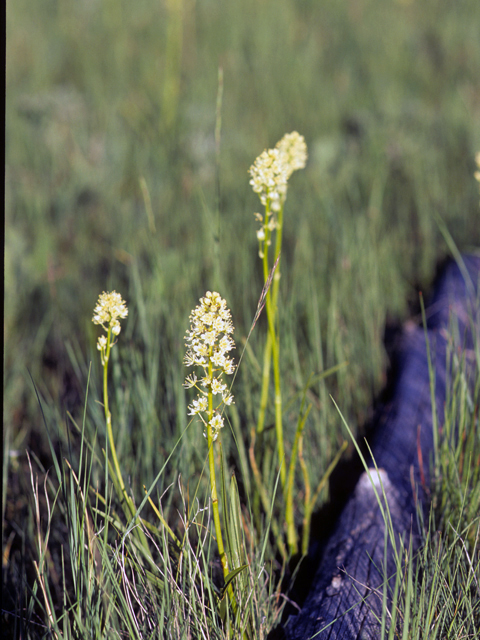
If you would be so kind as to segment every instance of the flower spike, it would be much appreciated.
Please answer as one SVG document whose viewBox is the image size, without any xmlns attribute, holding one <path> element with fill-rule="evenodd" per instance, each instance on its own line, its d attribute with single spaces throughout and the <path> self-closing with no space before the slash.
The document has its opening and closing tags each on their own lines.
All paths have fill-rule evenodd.
<svg viewBox="0 0 480 640">
<path fill-rule="evenodd" d="M 226 354 L 236 347 L 231 336 L 234 329 L 231 319 L 231 315 L 225 301 L 218 293 L 208 291 L 190 315 L 190 327 L 185 336 L 187 350 L 184 360 L 186 366 L 199 366 L 203 369 L 204 375 L 200 381 L 201 389 L 198 385 L 199 381 L 195 373 L 187 376 L 184 384 L 185 388 L 195 387 L 199 392 L 197 396 L 188 407 L 188 415 L 199 415 L 206 426 L 211 425 L 213 441 L 217 438 L 219 430 L 223 427 L 223 419 L 220 412 L 222 405 L 231 405 L 234 399 L 223 380 L 223 374 L 231 375 L 235 369 L 235 363 Z M 214 404 L 214 396 L 220 396 L 219 400 Z M 209 414 L 205 418 L 204 413 Z"/>
</svg>

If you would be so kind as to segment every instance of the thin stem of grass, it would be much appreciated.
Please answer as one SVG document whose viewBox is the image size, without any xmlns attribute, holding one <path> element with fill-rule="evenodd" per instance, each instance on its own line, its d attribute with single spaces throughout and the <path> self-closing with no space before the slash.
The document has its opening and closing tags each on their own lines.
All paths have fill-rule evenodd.
<svg viewBox="0 0 480 640">
<path fill-rule="evenodd" d="M 427 357 L 429 376 L 429 381 L 430 395 L 432 410 L 432 424 L 434 452 L 434 465 L 435 475 L 437 476 L 439 471 L 438 456 L 439 458 L 438 428 L 438 422 L 435 397 L 435 388 L 436 382 L 435 369 L 432 360 L 426 317 L 424 302 L 422 293 L 420 291 L 420 300 L 422 320 L 425 336 Z"/>
<path fill-rule="evenodd" d="M 331 474 L 337 465 L 348 446 L 348 442 L 344 440 L 340 448 L 320 480 L 314 493 L 310 500 L 310 483 L 306 466 L 303 457 L 303 434 L 300 439 L 299 454 L 299 461 L 304 479 L 305 492 L 304 505 L 303 530 L 302 537 L 302 547 L 301 549 L 302 555 L 306 555 L 308 552 L 310 536 L 310 527 L 313 510 L 322 490 L 326 487 Z"/>
</svg>

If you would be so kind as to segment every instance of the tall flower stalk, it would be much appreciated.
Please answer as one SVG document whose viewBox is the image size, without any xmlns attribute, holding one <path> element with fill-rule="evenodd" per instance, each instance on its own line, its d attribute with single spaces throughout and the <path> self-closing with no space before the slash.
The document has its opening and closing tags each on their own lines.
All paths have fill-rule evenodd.
<svg viewBox="0 0 480 640">
<path fill-rule="evenodd" d="M 253 189 L 259 196 L 265 212 L 254 214 L 261 226 L 257 231 L 257 238 L 259 242 L 259 255 L 262 260 L 264 281 L 267 283 L 272 266 L 276 265 L 272 287 L 267 290 L 265 303 L 268 326 L 268 333 L 264 350 L 261 395 L 259 413 L 257 423 L 257 434 L 261 434 L 265 426 L 265 416 L 268 399 L 272 361 L 273 367 L 275 398 L 275 423 L 278 459 L 280 467 L 280 477 L 283 491 L 286 487 L 286 468 L 282 418 L 282 402 L 280 368 L 280 347 L 278 323 L 278 296 L 280 276 L 280 261 L 282 242 L 284 204 L 286 199 L 288 180 L 294 171 L 304 168 L 307 160 L 307 149 L 304 137 L 295 132 L 286 135 L 279 141 L 274 149 L 265 150 L 255 161 L 249 170 L 251 178 L 250 183 Z M 273 235 L 276 236 L 273 257 L 269 255 Z"/>
<path fill-rule="evenodd" d="M 116 339 L 121 330 L 120 319 L 125 319 L 128 314 L 128 309 L 125 302 L 119 294 L 114 291 L 109 293 L 104 292 L 99 296 L 97 304 L 94 309 L 94 314 L 92 320 L 94 324 L 101 325 L 107 335 L 100 335 L 97 342 L 97 348 L 100 352 L 101 360 L 103 368 L 103 390 L 104 406 L 107 434 L 115 472 L 115 480 L 120 490 L 120 499 L 128 504 L 128 496 L 126 492 L 116 452 L 115 443 L 113 435 L 111 413 L 109 409 L 108 388 L 108 367 L 111 349 L 116 343 Z"/>
<path fill-rule="evenodd" d="M 219 511 L 214 452 L 214 442 L 220 443 L 220 432 L 224 425 L 223 411 L 225 407 L 233 403 L 233 397 L 223 379 L 224 375 L 232 375 L 235 369 L 234 361 L 227 355 L 235 346 L 231 336 L 234 329 L 226 302 L 218 293 L 208 291 L 190 315 L 190 328 L 185 337 L 187 350 L 184 360 L 187 367 L 199 367 L 202 372 L 200 379 L 195 372 L 187 376 L 184 386 L 188 388 L 194 388 L 199 392 L 188 408 L 188 415 L 199 417 L 204 427 L 204 435 L 207 439 L 212 509 L 219 554 L 226 581 L 231 571 L 224 545 Z M 233 592 L 230 586 L 229 595 L 232 600 Z"/>
<path fill-rule="evenodd" d="M 113 433 L 111 413 L 109 407 L 108 384 L 108 368 L 111 350 L 117 344 L 117 338 L 121 331 L 120 320 L 125 319 L 129 313 L 126 303 L 116 291 L 103 292 L 98 299 L 92 320 L 94 324 L 102 326 L 107 335 L 98 336 L 97 347 L 99 351 L 103 368 L 103 399 L 109 451 L 114 465 L 107 458 L 110 474 L 123 510 L 128 523 L 134 518 L 136 511 L 132 498 L 127 494 L 116 450 L 115 441 Z M 137 536 L 145 550 L 149 554 L 147 541 L 142 529 L 138 527 L 134 529 Z"/>
</svg>

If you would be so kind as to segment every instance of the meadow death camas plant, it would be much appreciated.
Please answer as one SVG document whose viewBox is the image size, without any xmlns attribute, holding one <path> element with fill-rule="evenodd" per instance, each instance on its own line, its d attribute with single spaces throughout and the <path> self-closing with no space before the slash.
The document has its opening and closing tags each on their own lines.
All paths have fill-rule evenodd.
<svg viewBox="0 0 480 640">
<path fill-rule="evenodd" d="M 105 450 L 105 454 L 110 473 L 118 496 L 121 502 L 127 521 L 135 521 L 136 508 L 130 495 L 127 493 L 116 451 L 115 441 L 112 424 L 112 417 L 109 406 L 108 385 L 108 369 L 110 350 L 116 343 L 116 338 L 121 332 L 120 319 L 125 319 L 129 313 L 126 303 L 116 291 L 111 292 L 103 292 L 99 297 L 95 307 L 92 322 L 101 326 L 107 332 L 107 336 L 99 336 L 97 343 L 97 348 L 100 352 L 103 371 L 103 401 L 106 425 L 108 446 Z M 144 549 L 148 549 L 148 544 L 143 531 L 140 527 L 135 527 L 134 532 Z M 109 455 L 113 463 L 113 468 L 110 464 Z"/>
<path fill-rule="evenodd" d="M 235 363 L 226 354 L 236 346 L 231 336 L 234 330 L 229 310 L 224 299 L 216 292 L 208 291 L 190 315 L 190 327 L 185 336 L 187 350 L 184 361 L 187 367 L 196 366 L 203 370 L 203 376 L 199 380 L 195 372 L 188 376 L 184 384 L 186 388 L 195 387 L 199 393 L 188 408 L 188 415 L 199 416 L 205 427 L 204 435 L 207 439 L 209 475 L 213 517 L 217 544 L 228 596 L 233 612 L 238 612 L 238 606 L 234 592 L 230 572 L 234 565 L 234 559 L 231 552 L 229 558 L 223 540 L 222 527 L 220 517 L 215 466 L 214 444 L 218 437 L 218 448 L 221 452 L 219 433 L 224 424 L 222 409 L 233 402 L 233 397 L 223 379 L 223 374 L 232 375 L 235 369 Z M 224 486 L 222 490 L 222 502 L 226 499 Z"/>
<path fill-rule="evenodd" d="M 259 256 L 262 260 L 264 281 L 265 303 L 268 325 L 268 331 L 264 351 L 261 394 L 256 433 L 252 432 L 252 452 L 257 436 L 262 437 L 265 425 L 265 416 L 269 398 L 270 370 L 273 363 L 275 395 L 274 395 L 275 427 L 281 486 L 285 497 L 289 546 L 292 554 L 297 552 L 296 534 L 293 516 L 293 478 L 295 470 L 295 456 L 288 465 L 285 455 L 282 418 L 282 396 L 280 374 L 280 347 L 277 303 L 280 277 L 280 263 L 282 240 L 284 203 L 286 198 L 288 181 L 293 172 L 305 167 L 307 159 L 307 147 L 304 137 L 295 131 L 284 135 L 274 148 L 263 151 L 256 159 L 249 171 L 251 177 L 250 184 L 259 197 L 264 209 L 264 215 L 255 212 L 255 217 L 261 225 L 256 234 L 259 244 Z M 270 455 L 264 456 L 261 450 L 257 461 L 251 453 L 251 462 L 255 479 L 265 510 L 269 510 L 269 501 L 263 489 L 260 470 L 263 456 L 263 476 L 268 477 Z M 275 233 L 276 239 L 273 256 L 269 256 L 270 240 Z M 287 467 L 289 467 L 289 475 L 287 483 Z M 298 441 L 301 434 L 298 430 Z"/>
</svg>

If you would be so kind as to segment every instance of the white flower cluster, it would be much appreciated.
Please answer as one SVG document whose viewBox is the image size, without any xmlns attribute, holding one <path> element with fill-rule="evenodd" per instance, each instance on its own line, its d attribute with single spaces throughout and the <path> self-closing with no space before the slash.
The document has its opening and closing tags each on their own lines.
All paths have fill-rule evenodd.
<svg viewBox="0 0 480 640">
<path fill-rule="evenodd" d="M 276 146 L 284 157 L 284 161 L 287 167 L 288 177 L 295 171 L 302 169 L 306 166 L 307 156 L 307 146 L 304 137 L 295 131 L 284 135 L 282 139 L 278 142 Z"/>
<path fill-rule="evenodd" d="M 249 170 L 251 177 L 250 183 L 254 192 L 258 193 L 263 207 L 269 203 L 269 208 L 274 211 L 279 211 L 286 197 L 288 176 L 287 166 L 284 161 L 284 157 L 278 148 L 263 151 L 261 155 L 257 157 L 254 163 Z"/>
<path fill-rule="evenodd" d="M 116 291 L 104 292 L 99 296 L 92 320 L 94 324 L 98 324 L 102 326 L 104 330 L 108 333 L 110 327 L 113 336 L 118 336 L 121 330 L 119 319 L 123 319 L 127 317 L 128 313 L 128 309 L 126 303 Z M 107 349 L 107 337 L 103 335 L 98 338 L 97 345 L 97 349 L 101 352 L 102 364 L 105 364 L 106 353 Z M 114 344 L 112 340 L 110 347 Z"/>
<path fill-rule="evenodd" d="M 251 177 L 250 184 L 255 192 L 259 194 L 261 203 L 266 209 L 267 218 L 264 222 L 263 216 L 257 212 L 255 216 L 261 225 L 257 233 L 257 237 L 260 243 L 266 240 L 270 244 L 268 237 L 274 231 L 278 224 L 274 214 L 281 210 L 286 198 L 288 179 L 294 171 L 304 168 L 307 160 L 307 148 L 304 137 L 294 131 L 283 136 L 274 149 L 265 150 L 255 161 L 249 170 Z M 262 258 L 263 252 L 259 251 Z"/>
<path fill-rule="evenodd" d="M 204 423 L 208 423 L 201 414 L 206 412 L 210 417 L 209 421 L 215 441 L 219 431 L 223 426 L 223 419 L 219 411 L 222 405 L 229 405 L 233 403 L 233 398 L 222 378 L 223 374 L 232 374 L 235 369 L 234 361 L 226 355 L 235 345 L 231 335 L 234 329 L 231 319 L 231 315 L 225 301 L 218 293 L 208 291 L 204 297 L 200 299 L 200 304 L 190 313 L 190 329 L 185 336 L 187 351 L 184 360 L 186 366 L 199 366 L 203 369 L 204 375 L 199 381 L 195 373 L 188 375 L 184 384 L 185 388 L 195 387 L 200 392 L 189 406 L 188 415 L 199 415 Z M 218 402 L 213 401 L 213 397 L 217 395 L 221 396 Z M 215 406 L 209 404 L 209 398 L 214 402 Z M 203 389 L 196 384 L 200 383 Z"/>
<path fill-rule="evenodd" d="M 94 310 L 94 315 L 92 319 L 93 323 L 102 325 L 105 331 L 108 331 L 108 325 L 110 326 L 113 334 L 118 336 L 121 330 L 119 319 L 124 319 L 128 314 L 128 309 L 125 302 L 120 295 L 114 291 L 113 292 L 103 293 L 99 296 L 97 304 Z"/>
<path fill-rule="evenodd" d="M 274 211 L 279 211 L 285 200 L 287 191 L 287 183 L 289 178 L 294 171 L 304 168 L 307 160 L 307 148 L 304 137 L 295 131 L 284 135 L 275 148 L 263 151 L 261 155 L 257 157 L 254 163 L 249 170 L 251 177 L 250 184 L 255 192 L 259 194 L 263 206 L 268 206 Z"/>
</svg>

